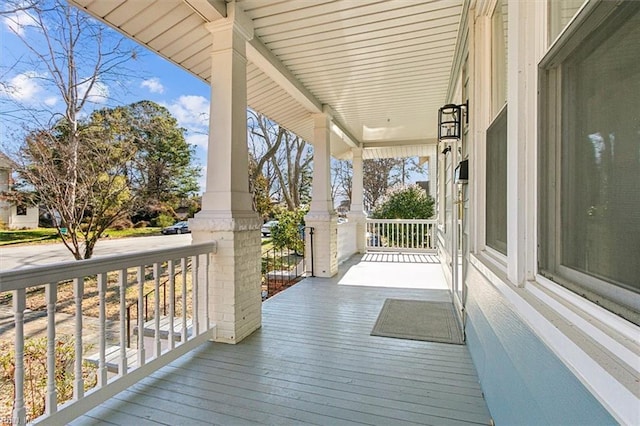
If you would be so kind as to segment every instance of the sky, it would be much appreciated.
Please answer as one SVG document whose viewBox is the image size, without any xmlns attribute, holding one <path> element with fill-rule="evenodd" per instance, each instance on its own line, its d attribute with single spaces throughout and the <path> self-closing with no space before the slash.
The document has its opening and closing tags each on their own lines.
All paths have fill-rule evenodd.
<svg viewBox="0 0 640 426">
<path fill-rule="evenodd" d="M 178 121 L 179 126 L 186 129 L 186 140 L 195 147 L 195 163 L 201 167 L 200 190 L 204 191 L 205 187 L 210 91 L 208 84 L 133 41 L 126 38 L 129 47 L 136 46 L 141 53 L 131 65 L 134 69 L 124 80 L 99 82 L 90 95 L 91 104 L 82 112 L 87 115 L 94 109 L 124 105 L 144 100 L 150 100 L 166 107 Z M 31 24 L 34 18 L 24 11 L 12 15 L 0 14 L 0 145 L 2 149 L 19 139 L 14 136 L 24 123 L 31 124 L 33 120 L 16 111 L 15 102 L 31 108 L 43 108 L 51 117 L 51 111 L 59 111 L 63 104 L 60 94 L 45 84 L 46 69 L 41 64 L 33 61 L 34 54 L 30 53 L 16 33 L 20 35 L 36 46 L 42 46 L 40 32 Z M 411 176 L 411 181 L 426 179 L 423 175 Z M 111 37 L 120 37 L 119 33 L 109 29 Z M 92 50 L 89 44 L 85 49 Z"/>
<path fill-rule="evenodd" d="M 93 90 L 90 97 L 92 102 L 83 113 L 89 113 L 94 109 L 130 104 L 142 100 L 150 100 L 166 107 L 178 121 L 178 125 L 187 129 L 186 138 L 189 143 L 195 146 L 195 160 L 202 168 L 203 172 L 199 183 L 203 191 L 206 172 L 206 156 L 210 93 L 209 85 L 144 47 L 140 46 L 138 50 L 142 53 L 132 65 L 136 72 L 117 84 L 103 83 Z M 16 111 L 15 101 L 29 107 L 43 108 L 53 111 L 59 110 L 63 104 L 60 94 L 43 83 L 44 68 L 31 64 L 33 56 L 13 31 L 17 32 L 31 42 L 39 44 L 39 32 L 29 24 L 32 18 L 26 13 L 0 16 L 0 82 L 5 83 L 0 88 L 0 146 L 4 147 L 12 142 L 14 132 L 22 127 L 23 121 L 29 124 L 29 118 Z M 132 46 L 139 46 L 135 42 L 126 40 Z"/>
</svg>

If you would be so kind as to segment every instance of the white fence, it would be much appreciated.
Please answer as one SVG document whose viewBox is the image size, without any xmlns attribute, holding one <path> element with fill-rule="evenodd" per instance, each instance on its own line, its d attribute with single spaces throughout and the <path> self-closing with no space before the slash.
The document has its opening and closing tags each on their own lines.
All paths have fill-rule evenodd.
<svg viewBox="0 0 640 426">
<path fill-rule="evenodd" d="M 34 389 L 38 382 L 45 384 L 39 393 L 44 399 L 44 414 L 34 421 L 52 424 L 66 423 L 121 391 L 210 338 L 215 331 L 208 312 L 210 255 L 215 249 L 214 242 L 176 248 L 113 256 L 0 272 L 0 302 L 12 304 L 14 316 L 13 328 L 5 328 L 0 338 L 6 340 L 7 335 L 13 334 L 15 350 L 12 423 L 22 424 L 33 419 L 37 410 Z M 30 351 L 32 339 L 46 341 L 46 361 L 42 360 L 41 377 L 36 377 L 31 362 L 25 363 L 25 349 Z M 64 340 L 73 346 L 73 367 L 63 371 L 56 365 L 57 349 Z M 57 381 L 65 375 L 73 382 L 73 393 L 68 402 L 59 400 Z M 131 305 L 138 307 L 133 331 L 127 319 Z M 90 381 L 96 385 L 87 390 Z"/>
<path fill-rule="evenodd" d="M 421 252 L 436 252 L 436 224 L 437 220 L 407 219 L 367 219 L 366 228 L 366 245 L 367 251 Z"/>
</svg>

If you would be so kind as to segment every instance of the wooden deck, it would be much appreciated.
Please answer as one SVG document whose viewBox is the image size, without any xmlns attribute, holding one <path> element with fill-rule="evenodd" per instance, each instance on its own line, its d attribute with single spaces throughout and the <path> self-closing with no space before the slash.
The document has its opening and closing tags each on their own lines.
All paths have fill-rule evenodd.
<svg viewBox="0 0 640 426">
<path fill-rule="evenodd" d="M 268 300 L 263 304 L 263 328 L 237 345 L 207 343 L 79 418 L 73 424 L 112 424 L 133 425 L 158 424 L 181 425 L 210 424 L 233 425 L 256 424 L 375 424 L 386 425 L 419 424 L 445 425 L 454 424 L 489 424 L 490 417 L 466 346 L 443 344 L 370 336 L 371 330 L 387 297 L 447 301 L 449 297 L 438 265 L 411 261 L 395 263 L 352 260 L 341 266 L 341 274 L 333 279 L 309 278 Z"/>
</svg>

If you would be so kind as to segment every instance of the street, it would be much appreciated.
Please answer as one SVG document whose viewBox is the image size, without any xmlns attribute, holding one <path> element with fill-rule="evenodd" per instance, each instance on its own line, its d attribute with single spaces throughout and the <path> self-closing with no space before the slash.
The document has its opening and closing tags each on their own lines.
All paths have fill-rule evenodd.
<svg viewBox="0 0 640 426">
<path fill-rule="evenodd" d="M 74 259 L 70 251 L 60 242 L 55 244 L 11 245 L 0 247 L 0 271 L 4 271 L 57 262 L 70 261 Z M 168 235 L 101 240 L 96 244 L 93 257 L 126 253 L 182 246 L 191 244 L 191 234 L 182 234 L 180 235 Z"/>
</svg>

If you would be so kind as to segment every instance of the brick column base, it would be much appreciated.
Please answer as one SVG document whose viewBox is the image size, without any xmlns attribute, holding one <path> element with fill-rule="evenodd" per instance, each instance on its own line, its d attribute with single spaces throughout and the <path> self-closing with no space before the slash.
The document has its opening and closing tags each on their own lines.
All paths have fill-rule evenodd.
<svg viewBox="0 0 640 426">
<path fill-rule="evenodd" d="M 347 215 L 349 222 L 352 222 L 356 224 L 356 247 L 358 253 L 366 253 L 366 222 L 367 216 L 365 212 L 361 211 L 349 211 Z"/>
<path fill-rule="evenodd" d="M 217 252 L 211 256 L 211 268 L 209 276 L 209 310 L 212 321 L 216 323 L 216 334 L 215 341 L 236 344 L 261 327 L 261 239 L 259 229 L 262 222 L 255 214 L 251 217 L 235 218 L 217 218 L 197 217 L 190 220 L 189 224 L 193 237 L 193 243 L 217 241 Z"/>
<path fill-rule="evenodd" d="M 328 212 L 319 214 L 311 212 L 305 216 L 305 223 L 307 227 L 313 227 L 313 263 L 314 275 L 317 277 L 333 277 L 338 271 L 337 246 L 337 214 Z M 310 252 L 310 241 L 308 235 L 307 237 L 305 253 Z M 311 256 L 306 256 L 309 261 Z M 307 267 L 308 272 L 311 267 Z"/>
</svg>

